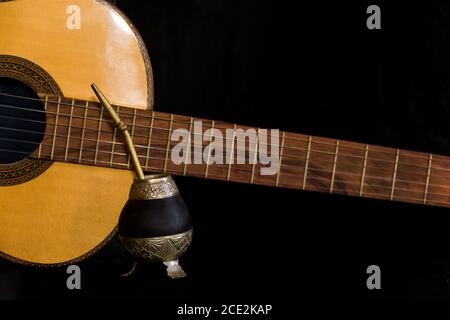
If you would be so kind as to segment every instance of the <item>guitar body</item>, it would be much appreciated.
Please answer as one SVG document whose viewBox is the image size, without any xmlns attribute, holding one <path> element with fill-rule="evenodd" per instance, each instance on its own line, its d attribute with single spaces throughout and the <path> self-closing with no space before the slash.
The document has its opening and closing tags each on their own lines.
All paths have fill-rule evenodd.
<svg viewBox="0 0 450 320">
<path fill-rule="evenodd" d="M 112 103 L 144 109 L 153 108 L 153 84 L 150 64 L 146 50 L 139 35 L 123 15 L 105 1 L 89 0 L 14 0 L 0 3 L 0 79 L 11 78 L 19 80 L 38 93 L 59 94 L 81 100 L 96 100 L 89 84 L 95 82 L 108 97 Z M 57 265 L 74 262 L 93 254 L 114 235 L 120 212 L 127 199 L 133 176 L 132 171 L 62 163 L 51 163 L 40 160 L 23 159 L 16 163 L 0 165 L 0 256 L 21 263 L 35 265 Z"/>
</svg>

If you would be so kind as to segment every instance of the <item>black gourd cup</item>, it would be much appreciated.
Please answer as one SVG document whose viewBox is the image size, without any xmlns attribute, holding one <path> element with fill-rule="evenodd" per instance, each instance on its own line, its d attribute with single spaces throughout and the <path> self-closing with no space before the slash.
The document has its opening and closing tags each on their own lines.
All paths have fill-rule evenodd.
<svg viewBox="0 0 450 320">
<path fill-rule="evenodd" d="M 167 272 L 170 277 L 177 278 L 187 276 L 178 263 L 179 257 L 186 251 L 192 240 L 192 224 L 189 212 L 185 204 L 171 175 L 163 174 L 147 175 L 142 179 L 135 179 L 130 191 L 129 198 L 121 213 L 119 220 L 119 237 L 125 248 L 140 262 L 154 261 L 162 261 L 167 267 Z"/>
</svg>

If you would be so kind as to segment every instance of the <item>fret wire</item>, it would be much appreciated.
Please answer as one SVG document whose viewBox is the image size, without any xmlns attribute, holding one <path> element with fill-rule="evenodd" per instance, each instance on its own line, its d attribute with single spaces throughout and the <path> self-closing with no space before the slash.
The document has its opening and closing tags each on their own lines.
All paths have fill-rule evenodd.
<svg viewBox="0 0 450 320">
<path fill-rule="evenodd" d="M 82 157 L 82 153 L 84 145 L 84 141 L 86 125 L 86 118 L 88 110 L 88 101 L 86 101 L 86 107 L 84 112 L 85 117 L 83 120 L 82 129 L 80 145 L 79 156 L 79 162 L 81 162 Z"/>
<path fill-rule="evenodd" d="M 193 116 L 192 118 L 191 116 L 190 121 L 189 129 L 188 144 L 189 147 L 186 153 L 185 160 L 184 158 L 183 176 L 186 176 L 187 165 L 188 159 L 191 159 L 191 141 L 192 143 L 191 137 L 191 133 L 194 120 Z"/>
<path fill-rule="evenodd" d="M 429 157 L 427 173 L 426 181 L 425 185 L 425 189 L 423 203 L 426 204 L 427 200 L 428 191 L 430 175 L 431 171 L 432 158 L 432 154 L 430 154 Z"/>
<path fill-rule="evenodd" d="M 132 127 L 131 132 L 131 139 L 133 139 L 135 130 L 136 120 L 136 110 L 138 109 L 132 109 L 134 110 L 133 113 Z M 127 169 L 128 168 L 130 168 L 131 164 L 131 157 L 128 157 Z"/>
<path fill-rule="evenodd" d="M 336 140 L 336 144 L 335 155 L 333 163 L 333 169 L 332 173 L 330 189 L 329 192 L 331 193 L 333 192 L 333 188 L 335 175 L 336 168 L 338 155 L 339 147 L 339 140 Z"/>
<path fill-rule="evenodd" d="M 118 127 L 114 126 L 113 133 L 113 141 L 111 154 L 110 161 L 110 167 L 112 167 L 113 162 L 113 158 L 114 154 L 115 146 L 117 132 L 117 128 Z M 116 109 L 117 116 L 119 116 L 120 108 L 118 105 Z"/>
<path fill-rule="evenodd" d="M 66 142 L 65 155 L 65 161 L 67 161 L 68 151 L 70 137 L 72 121 L 73 112 L 74 106 L 73 108 L 74 103 L 74 99 L 72 99 L 72 104 L 70 113 L 71 115 L 69 119 L 68 131 L 67 136 Z"/>
<path fill-rule="evenodd" d="M 51 151 L 51 159 L 53 159 L 55 143 L 56 143 L 56 136 L 57 130 L 58 116 L 60 105 L 60 99 L 59 97 L 57 107 L 57 111 L 55 121 L 54 130 L 53 141 Z"/>
<path fill-rule="evenodd" d="M 282 139 L 280 151 L 280 157 L 278 169 L 277 173 L 276 184 L 274 185 L 278 186 L 279 184 L 279 179 L 282 163 L 283 154 L 285 138 L 285 132 L 283 131 L 282 135 Z"/>
<path fill-rule="evenodd" d="M 100 117 L 98 121 L 98 126 L 97 139 L 95 151 L 94 160 L 94 164 L 98 163 L 97 162 L 98 152 L 100 137 L 102 131 L 101 131 L 103 115 L 103 109 L 104 111 L 103 107 L 100 112 Z"/>
<path fill-rule="evenodd" d="M 210 138 L 209 143 L 210 141 L 209 147 L 207 161 L 206 161 L 205 178 L 209 177 L 208 176 L 209 165 L 211 154 L 211 146 L 213 134 L 214 131 L 215 121 L 212 121 L 211 132 Z"/>
<path fill-rule="evenodd" d="M 148 163 L 150 155 L 151 144 L 153 129 L 154 119 L 153 114 L 154 116 L 154 111 L 152 111 L 152 116 L 149 133 L 148 145 L 147 152 L 147 156 L 145 161 L 145 165 L 146 171 L 148 167 Z"/>
<path fill-rule="evenodd" d="M 364 181 L 366 172 L 367 161 L 369 146 L 370 145 L 366 144 L 365 151 L 364 161 L 363 166 L 363 170 L 362 174 L 361 183 L 360 187 L 359 196 L 362 196 L 363 194 Z"/>
<path fill-rule="evenodd" d="M 399 155 L 399 149 L 396 149 L 395 167 L 394 168 L 393 180 L 391 188 L 390 200 L 393 200 L 394 195 L 395 185 L 396 178 L 398 165 Z"/>
<path fill-rule="evenodd" d="M 44 110 L 47 110 L 48 98 L 48 97 L 46 94 L 44 105 Z M 38 151 L 38 158 L 40 158 L 41 154 L 42 144 L 39 144 Z"/>
<path fill-rule="evenodd" d="M 45 96 L 44 108 L 45 112 L 47 110 L 48 102 L 48 95 Z"/>
<path fill-rule="evenodd" d="M 227 181 L 231 180 L 230 179 L 231 171 L 231 166 L 234 161 L 234 148 L 235 136 L 237 128 L 237 124 L 234 124 L 233 127 L 233 132 L 232 139 L 230 156 L 228 164 L 227 173 Z"/>
<path fill-rule="evenodd" d="M 170 118 L 169 129 L 169 131 L 167 141 L 166 152 L 164 164 L 164 171 L 162 172 L 166 173 L 169 150 L 171 139 L 171 133 L 173 122 L 173 115 L 174 117 L 173 113 Z"/>
<path fill-rule="evenodd" d="M 306 159 L 304 171 L 303 180 L 302 189 L 304 190 L 306 186 L 306 182 L 309 163 L 310 154 L 311 148 L 312 136 L 309 136 L 308 141 L 308 145 Z"/>
</svg>

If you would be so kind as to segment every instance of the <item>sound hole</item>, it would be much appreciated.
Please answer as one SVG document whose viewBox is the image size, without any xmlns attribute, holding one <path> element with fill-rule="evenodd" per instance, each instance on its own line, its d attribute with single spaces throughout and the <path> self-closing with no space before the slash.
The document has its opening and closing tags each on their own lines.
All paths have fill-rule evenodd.
<svg viewBox="0 0 450 320">
<path fill-rule="evenodd" d="M 0 78 L 0 164 L 9 164 L 17 162 L 27 157 L 35 151 L 44 137 L 46 116 L 44 111 L 44 107 L 36 93 L 28 86 L 20 81 L 8 78 Z"/>
</svg>

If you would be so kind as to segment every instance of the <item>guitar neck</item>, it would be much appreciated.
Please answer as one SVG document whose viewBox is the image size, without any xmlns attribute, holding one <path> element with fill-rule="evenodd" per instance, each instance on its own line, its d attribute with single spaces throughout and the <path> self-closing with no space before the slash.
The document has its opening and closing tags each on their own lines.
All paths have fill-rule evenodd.
<svg viewBox="0 0 450 320">
<path fill-rule="evenodd" d="M 246 183 L 340 194 L 346 195 L 450 207 L 450 157 L 443 156 L 293 133 L 282 132 L 265 140 L 261 139 L 253 140 L 241 134 L 247 132 L 262 133 L 259 129 L 217 121 L 123 107 L 115 107 L 120 117 L 127 125 L 134 142 L 140 162 L 145 171 Z M 124 169 L 133 169 L 122 136 L 116 132 L 111 120 L 98 103 L 45 96 L 47 123 L 44 138 L 38 149 L 30 156 L 35 158 Z M 270 168 L 270 163 L 260 161 L 261 151 L 266 151 L 268 156 L 276 157 L 276 166 Z M 228 137 L 222 144 L 223 150 L 209 146 L 212 140 L 215 147 L 221 146 L 216 136 Z M 180 141 L 184 137 L 190 147 L 180 152 Z M 173 152 L 180 157 L 183 161 L 173 161 Z"/>
</svg>

